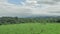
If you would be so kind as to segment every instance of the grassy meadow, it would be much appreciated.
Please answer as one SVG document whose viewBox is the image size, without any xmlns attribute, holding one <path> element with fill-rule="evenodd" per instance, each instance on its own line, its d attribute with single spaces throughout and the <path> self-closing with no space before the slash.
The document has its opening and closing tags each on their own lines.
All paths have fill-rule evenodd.
<svg viewBox="0 0 60 34">
<path fill-rule="evenodd" d="M 0 34 L 60 34 L 60 24 L 58 23 L 45 23 L 47 24 L 39 23 L 26 23 L 24 24 L 16 24 L 4 25 L 0 25 Z"/>
</svg>

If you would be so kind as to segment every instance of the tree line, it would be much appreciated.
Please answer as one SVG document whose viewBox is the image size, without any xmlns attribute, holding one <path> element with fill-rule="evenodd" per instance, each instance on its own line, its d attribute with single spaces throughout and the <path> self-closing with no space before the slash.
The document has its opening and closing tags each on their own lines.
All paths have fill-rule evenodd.
<svg viewBox="0 0 60 34">
<path fill-rule="evenodd" d="M 0 17 L 0 25 L 7 24 L 14 24 L 27 23 L 60 23 L 60 17 L 50 17 L 44 18 L 46 17 L 42 18 L 44 17 L 36 17 L 28 18 L 24 18 L 12 17 Z"/>
</svg>

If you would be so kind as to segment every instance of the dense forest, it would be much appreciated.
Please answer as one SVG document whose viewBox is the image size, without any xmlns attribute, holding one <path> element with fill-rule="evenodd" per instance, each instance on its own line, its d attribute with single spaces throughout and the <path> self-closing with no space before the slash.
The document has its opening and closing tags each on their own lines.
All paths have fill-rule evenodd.
<svg viewBox="0 0 60 34">
<path fill-rule="evenodd" d="M 6 24 L 4 25 L 9 24 L 14 24 L 27 23 L 60 23 L 60 17 L 34 17 L 28 18 L 24 18 L 12 17 L 0 17 L 0 25 Z"/>
</svg>

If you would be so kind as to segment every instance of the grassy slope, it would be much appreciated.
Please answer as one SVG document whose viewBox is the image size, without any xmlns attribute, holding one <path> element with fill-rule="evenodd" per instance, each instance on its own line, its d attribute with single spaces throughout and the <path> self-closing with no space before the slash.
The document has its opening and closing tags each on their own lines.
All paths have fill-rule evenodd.
<svg viewBox="0 0 60 34">
<path fill-rule="evenodd" d="M 30 23 L 26 24 L 20 24 L 8 25 L 1 25 L 0 28 L 0 34 L 60 34 L 60 24 L 54 23 L 50 24 L 52 23 L 45 24 L 33 23 L 30 24 Z"/>
</svg>

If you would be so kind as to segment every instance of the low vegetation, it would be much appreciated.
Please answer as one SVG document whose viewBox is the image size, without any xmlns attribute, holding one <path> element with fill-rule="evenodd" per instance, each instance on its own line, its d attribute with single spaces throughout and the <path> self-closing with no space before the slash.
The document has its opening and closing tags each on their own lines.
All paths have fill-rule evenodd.
<svg viewBox="0 0 60 34">
<path fill-rule="evenodd" d="M 45 24 L 35 23 L 27 23 L 23 24 L 15 24 L 11 25 L 13 24 L 7 25 L 1 25 L 0 28 L 0 34 L 60 34 L 60 24 L 58 23 L 49 23 Z"/>
</svg>

